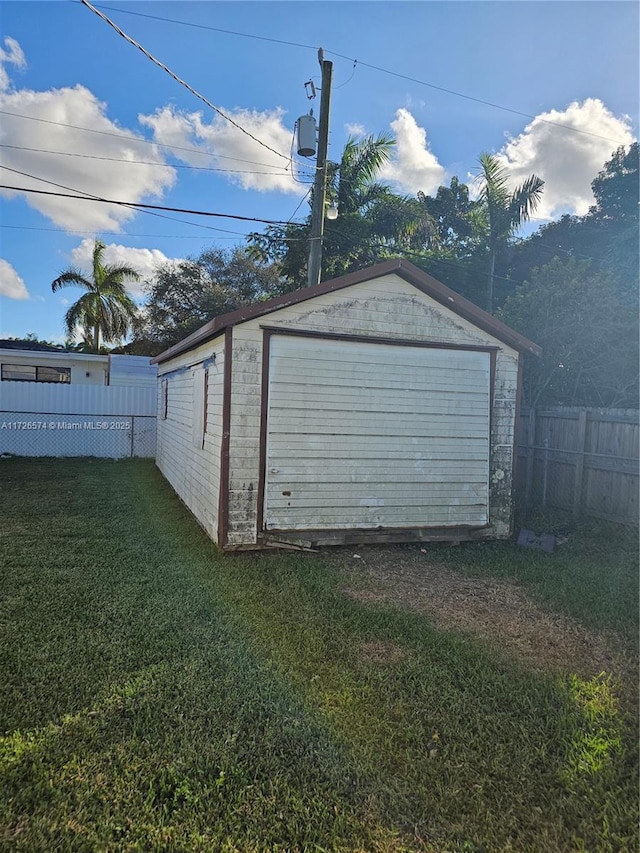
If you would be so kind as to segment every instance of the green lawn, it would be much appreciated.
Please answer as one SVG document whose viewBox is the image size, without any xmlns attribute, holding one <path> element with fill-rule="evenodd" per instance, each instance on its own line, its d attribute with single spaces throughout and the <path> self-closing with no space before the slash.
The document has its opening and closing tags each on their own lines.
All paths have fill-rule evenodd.
<svg viewBox="0 0 640 853">
<path fill-rule="evenodd" d="M 465 635 L 437 630 L 424 615 L 378 604 L 375 608 L 344 595 L 345 580 L 334 557 L 306 554 L 220 555 L 149 462 L 131 461 L 0 459 L 2 596 L 0 603 L 0 849 L 32 851 L 452 851 L 637 851 L 637 729 L 624 697 L 635 690 L 605 673 L 593 679 L 528 668 Z M 550 609 L 571 613 L 590 626 L 619 631 L 621 645 L 630 645 L 637 632 L 637 558 L 634 538 L 589 530 L 552 556 L 523 552 L 506 543 L 427 550 L 462 572 L 517 577 Z"/>
</svg>

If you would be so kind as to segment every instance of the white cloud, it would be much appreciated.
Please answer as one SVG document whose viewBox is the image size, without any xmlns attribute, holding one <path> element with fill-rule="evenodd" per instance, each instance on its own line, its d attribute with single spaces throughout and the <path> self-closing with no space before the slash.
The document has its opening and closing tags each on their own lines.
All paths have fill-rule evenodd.
<svg viewBox="0 0 640 853">
<path fill-rule="evenodd" d="M 406 109 L 402 108 L 397 110 L 395 119 L 391 124 L 397 144 L 391 161 L 385 165 L 381 171 L 381 178 L 396 184 L 404 191 L 414 195 L 420 190 L 428 194 L 435 192 L 439 186 L 446 181 L 446 169 L 439 164 L 437 159 L 429 149 L 425 129 L 418 126 L 414 116 Z"/>
<path fill-rule="evenodd" d="M 364 125 L 357 123 L 346 123 L 345 128 L 346 132 L 351 136 L 358 138 L 364 136 L 366 133 L 366 129 Z"/>
<path fill-rule="evenodd" d="M 120 266 L 125 265 L 135 269 L 140 275 L 142 279 L 138 282 L 127 280 L 126 285 L 127 289 L 133 298 L 140 299 L 144 296 L 144 281 L 152 278 L 156 265 L 171 262 L 177 262 L 182 259 L 170 259 L 158 249 L 134 248 L 112 243 L 107 245 L 104 254 L 104 264 Z M 71 261 L 74 266 L 86 272 L 91 271 L 94 246 L 94 239 L 86 238 L 71 252 Z"/>
<path fill-rule="evenodd" d="M 0 258 L 0 295 L 13 299 L 22 300 L 29 299 L 29 294 L 23 280 L 9 262 Z"/>
<path fill-rule="evenodd" d="M 231 170 L 223 174 L 227 179 L 247 190 L 272 191 L 301 195 L 306 188 L 294 180 L 288 160 L 274 154 L 217 114 L 209 123 L 204 120 L 202 112 L 189 113 L 166 106 L 149 115 L 138 115 L 140 123 L 151 128 L 157 143 L 185 148 L 197 148 L 197 151 L 172 150 L 174 156 L 193 166 Z M 288 158 L 291 149 L 292 131 L 283 124 L 283 110 L 279 109 L 262 112 L 246 110 L 227 111 L 228 115 L 255 137 Z"/>
<path fill-rule="evenodd" d="M 7 36 L 4 40 L 5 49 L 0 47 L 0 91 L 4 92 L 10 85 L 10 78 L 4 66 L 5 63 L 16 66 L 19 69 L 23 69 L 27 66 L 24 54 L 18 42 L 11 37 Z"/>
<path fill-rule="evenodd" d="M 497 154 L 509 173 L 514 187 L 533 173 L 546 181 L 541 201 L 536 211 L 536 218 L 551 219 L 566 213 L 585 215 L 594 201 L 590 184 L 620 144 L 629 145 L 634 140 L 628 116 L 616 118 L 599 99 L 591 98 L 581 102 L 573 102 L 564 110 L 552 110 L 536 117 L 518 137 L 510 140 Z M 595 136 L 576 131 L 587 131 Z"/>
<path fill-rule="evenodd" d="M 143 137 L 112 122 L 106 115 L 106 106 L 83 86 L 38 92 L 25 89 L 12 92 L 0 92 L 0 109 L 28 117 L 28 119 L 3 114 L 1 137 L 4 147 L 0 156 L 0 164 L 28 175 L 4 171 L 5 182 L 29 189 L 69 192 L 65 187 L 101 197 L 137 202 L 150 196 L 161 197 L 175 182 L 175 170 L 168 165 L 158 147 L 144 142 Z M 117 230 L 136 215 L 136 211 L 120 206 L 24 193 L 26 202 L 58 225 L 68 230 Z M 1 194 L 10 199 L 22 194 L 18 191 L 0 190 Z M 45 177 L 58 186 L 31 178 L 26 175 Z M 99 133 L 78 130 L 63 124 L 103 132 Z M 64 153 L 56 154 L 29 151 L 24 148 Z"/>
</svg>

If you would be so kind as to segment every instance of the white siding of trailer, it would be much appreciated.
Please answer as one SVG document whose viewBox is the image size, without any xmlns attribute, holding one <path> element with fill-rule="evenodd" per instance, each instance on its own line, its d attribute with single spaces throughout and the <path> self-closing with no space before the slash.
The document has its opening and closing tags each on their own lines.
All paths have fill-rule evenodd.
<svg viewBox="0 0 640 853">
<path fill-rule="evenodd" d="M 109 386 L 117 386 L 156 387 L 157 379 L 157 366 L 150 363 L 150 358 L 141 356 L 116 355 L 109 356 Z"/>
<path fill-rule="evenodd" d="M 517 387 L 518 353 L 420 291 L 395 274 L 390 274 L 332 293 L 328 293 L 237 325 L 233 329 L 233 344 L 229 465 L 230 471 L 228 545 L 255 544 L 258 524 L 257 499 L 259 475 L 259 444 L 261 415 L 262 325 L 346 334 L 483 346 L 498 346 L 491 431 L 490 498 L 491 536 L 508 536 L 510 521 L 510 493 L 515 403 Z"/>
<path fill-rule="evenodd" d="M 4 412 L 20 411 L 54 416 L 72 414 L 99 415 L 112 417 L 123 416 L 156 416 L 156 388 L 145 389 L 89 385 L 76 385 L 63 383 L 3 382 L 0 388 L 0 410 Z"/>
<path fill-rule="evenodd" d="M 158 366 L 158 429 L 156 464 L 182 500 L 213 539 L 217 541 L 218 523 L 218 504 L 220 488 L 220 460 L 222 436 L 222 417 L 224 362 L 224 336 L 214 340 Z M 207 427 L 203 433 L 204 397 L 205 390 L 207 394 Z M 167 412 L 164 418 L 165 382 L 167 397 Z M 215 363 L 209 362 L 215 353 Z M 205 387 L 205 368 L 207 380 Z"/>
<path fill-rule="evenodd" d="M 107 384 L 109 355 L 90 355 L 84 356 L 78 353 L 29 351 L 19 350 L 0 350 L 0 363 L 7 365 L 13 364 L 35 366 L 70 368 L 70 385 L 94 385 L 103 386 Z M 36 383 L 45 385 L 49 383 Z M 1 383 L 3 387 L 6 383 Z"/>
</svg>

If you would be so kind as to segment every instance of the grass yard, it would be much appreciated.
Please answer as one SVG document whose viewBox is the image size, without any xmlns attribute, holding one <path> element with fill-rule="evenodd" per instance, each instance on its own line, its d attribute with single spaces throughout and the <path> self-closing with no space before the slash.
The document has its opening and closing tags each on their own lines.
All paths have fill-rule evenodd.
<svg viewBox="0 0 640 853">
<path fill-rule="evenodd" d="M 22 851 L 451 851 L 634 851 L 638 849 L 638 790 L 636 702 L 637 566 L 636 538 L 605 527 L 582 529 L 553 555 L 519 550 L 508 543 L 350 550 L 319 554 L 219 554 L 149 461 L 0 460 L 2 597 L 0 603 L 0 849 Z M 502 623 L 463 626 L 450 617 L 464 587 L 469 607 L 485 596 L 487 606 L 507 588 L 527 606 L 563 629 L 558 636 L 587 637 L 583 657 L 519 654 L 517 644 L 501 640 Z"/>
</svg>

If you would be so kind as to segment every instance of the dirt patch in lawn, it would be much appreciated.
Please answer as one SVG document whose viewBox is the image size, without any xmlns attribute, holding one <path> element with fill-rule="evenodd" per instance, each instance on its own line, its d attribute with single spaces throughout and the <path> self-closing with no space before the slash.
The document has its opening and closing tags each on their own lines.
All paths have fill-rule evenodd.
<svg viewBox="0 0 640 853">
<path fill-rule="evenodd" d="M 360 649 L 360 653 L 363 659 L 377 664 L 394 663 L 402 659 L 405 655 L 405 651 L 399 646 L 391 642 L 375 641 L 363 643 Z"/>
<path fill-rule="evenodd" d="M 460 572 L 426 560 L 422 554 L 388 548 L 373 548 L 359 550 L 360 559 L 344 552 L 336 562 L 350 579 L 343 592 L 350 597 L 369 605 L 390 604 L 409 610 L 425 613 L 436 627 L 470 634 L 490 642 L 532 667 L 574 672 L 587 679 L 605 670 L 625 679 L 635 671 L 636 662 L 622 650 L 617 637 L 589 630 L 572 618 L 544 610 L 515 582 L 502 579 L 467 576 Z"/>
</svg>

